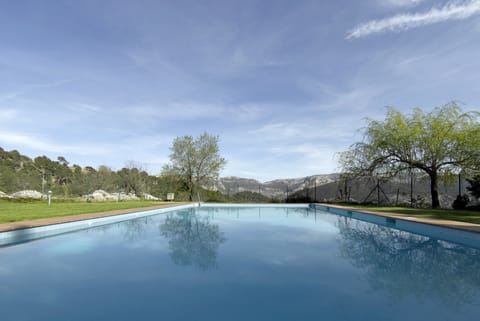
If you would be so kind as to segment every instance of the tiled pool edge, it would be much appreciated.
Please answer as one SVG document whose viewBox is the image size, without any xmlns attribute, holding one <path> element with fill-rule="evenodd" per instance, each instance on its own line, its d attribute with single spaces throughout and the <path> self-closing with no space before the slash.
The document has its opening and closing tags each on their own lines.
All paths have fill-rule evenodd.
<svg viewBox="0 0 480 321">
<path fill-rule="evenodd" d="M 469 246 L 471 247 L 480 248 L 480 229 L 469 229 L 472 227 L 478 227 L 473 224 L 467 227 L 458 225 L 448 225 L 448 223 L 440 224 L 432 220 L 420 220 L 391 213 L 383 213 L 362 211 L 357 209 L 340 206 L 320 204 L 311 204 L 310 207 L 314 208 L 334 214 L 343 216 L 383 226 L 430 237 L 437 239 Z"/>
<path fill-rule="evenodd" d="M 25 228 L 21 228 L 9 231 L 0 232 L 0 246 L 3 246 L 25 242 L 47 237 L 66 233 L 90 228 L 129 220 L 168 212 L 200 206 L 197 202 L 192 204 L 180 205 L 155 209 L 122 214 L 78 220 L 61 223 L 55 223 L 41 226 Z"/>
</svg>

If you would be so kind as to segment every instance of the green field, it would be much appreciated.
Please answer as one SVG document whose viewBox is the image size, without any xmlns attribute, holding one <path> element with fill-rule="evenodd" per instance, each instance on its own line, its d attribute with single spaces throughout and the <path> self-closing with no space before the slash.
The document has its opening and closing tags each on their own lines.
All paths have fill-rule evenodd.
<svg viewBox="0 0 480 321">
<path fill-rule="evenodd" d="M 477 224 L 480 224 L 480 211 L 457 210 L 449 209 L 425 209 L 402 207 L 381 207 L 371 206 L 351 205 L 345 204 L 345 206 L 356 208 L 360 210 L 364 210 L 382 212 L 386 212 L 398 214 L 405 214 L 411 216 L 419 217 L 423 218 L 440 219 L 465 222 Z"/>
<path fill-rule="evenodd" d="M 154 201 L 146 201 L 142 200 L 138 201 L 102 202 L 67 201 L 53 201 L 50 207 L 46 201 L 22 201 L 0 200 L 0 223 L 4 223 L 54 217 L 90 213 L 104 212 L 113 210 L 139 208 L 173 203 Z"/>
</svg>

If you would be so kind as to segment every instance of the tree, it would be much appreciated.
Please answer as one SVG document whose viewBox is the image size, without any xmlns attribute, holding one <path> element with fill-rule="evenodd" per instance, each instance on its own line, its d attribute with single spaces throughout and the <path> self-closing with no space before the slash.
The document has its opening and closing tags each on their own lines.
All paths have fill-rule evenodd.
<svg viewBox="0 0 480 321">
<path fill-rule="evenodd" d="M 210 184 L 214 179 L 218 178 L 220 170 L 224 167 L 226 160 L 220 156 L 218 144 L 219 137 L 210 135 L 207 132 L 195 138 L 191 136 L 176 137 L 171 148 L 170 163 L 164 167 L 163 175 L 177 175 L 182 179 L 189 194 L 190 201 L 192 201 L 195 190 L 198 186 Z"/>
<path fill-rule="evenodd" d="M 69 163 L 63 156 L 58 156 L 57 161 L 55 165 L 54 171 L 56 178 L 56 183 L 62 187 L 64 193 L 64 197 L 67 198 L 69 194 L 69 186 L 72 182 L 72 170 L 68 167 Z"/>
<path fill-rule="evenodd" d="M 117 172 L 120 180 L 120 185 L 123 190 L 128 193 L 132 192 L 138 196 L 141 196 L 146 190 L 146 182 L 148 177 L 148 173 L 144 170 L 140 164 L 133 161 L 128 161 L 124 168 Z"/>
<path fill-rule="evenodd" d="M 349 150 L 341 154 L 340 161 L 344 171 L 358 175 L 371 174 L 393 175 L 406 170 L 416 170 L 425 172 L 430 177 L 430 189 L 433 208 L 440 207 L 438 185 L 439 177 L 446 177 L 462 170 L 467 170 L 477 168 L 480 158 L 480 125 L 478 121 L 479 112 L 464 112 L 454 101 L 427 113 L 416 107 L 412 115 L 404 115 L 393 108 L 389 108 L 384 121 L 369 120 L 364 132 L 364 140 L 352 145 Z"/>
</svg>

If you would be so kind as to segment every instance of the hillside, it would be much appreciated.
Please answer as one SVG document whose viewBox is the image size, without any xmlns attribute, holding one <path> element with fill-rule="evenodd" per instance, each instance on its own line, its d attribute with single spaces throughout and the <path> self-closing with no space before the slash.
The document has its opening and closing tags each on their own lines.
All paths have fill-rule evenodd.
<svg viewBox="0 0 480 321">
<path fill-rule="evenodd" d="M 221 194 L 230 195 L 245 191 L 256 192 L 272 198 L 285 199 L 287 194 L 291 194 L 305 189 L 314 187 L 315 185 L 319 186 L 337 181 L 339 177 L 339 174 L 328 174 L 326 175 L 316 175 L 298 178 L 277 179 L 272 181 L 262 182 L 254 179 L 242 178 L 233 176 L 220 178 L 215 187 Z"/>
</svg>

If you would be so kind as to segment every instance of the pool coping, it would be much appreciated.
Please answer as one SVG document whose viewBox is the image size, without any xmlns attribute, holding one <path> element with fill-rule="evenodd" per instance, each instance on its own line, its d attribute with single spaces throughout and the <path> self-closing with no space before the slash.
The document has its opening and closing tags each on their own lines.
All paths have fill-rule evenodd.
<svg viewBox="0 0 480 321">
<path fill-rule="evenodd" d="M 412 222 L 425 224 L 447 228 L 458 230 L 466 231 L 476 233 L 480 233 L 480 224 L 456 221 L 441 219 L 437 219 L 416 217 L 411 215 L 405 214 L 386 212 L 380 212 L 368 210 L 364 210 L 359 208 L 342 205 L 331 204 L 321 203 L 313 203 L 316 205 L 344 210 L 347 211 L 351 211 L 373 215 L 388 218 L 398 219 Z"/>
</svg>

